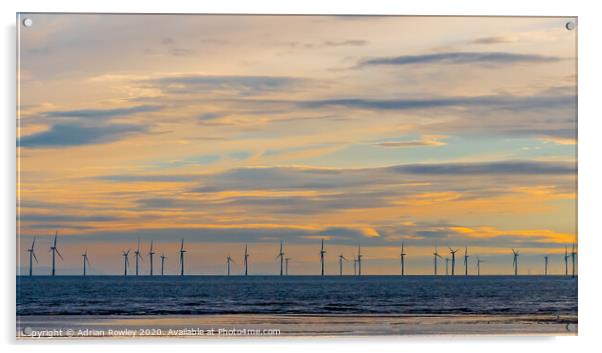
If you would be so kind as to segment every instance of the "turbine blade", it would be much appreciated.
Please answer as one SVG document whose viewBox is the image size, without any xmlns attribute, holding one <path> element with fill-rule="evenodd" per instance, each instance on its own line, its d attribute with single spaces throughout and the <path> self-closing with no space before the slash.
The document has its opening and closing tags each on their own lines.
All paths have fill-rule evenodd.
<svg viewBox="0 0 602 353">
<path fill-rule="evenodd" d="M 62 256 L 57 248 L 55 248 L 56 253 L 58 254 L 61 260 L 64 260 Z"/>
<path fill-rule="evenodd" d="M 35 254 L 36 253 L 32 251 L 33 258 L 35 259 L 36 263 L 39 263 L 37 258 Z"/>
</svg>

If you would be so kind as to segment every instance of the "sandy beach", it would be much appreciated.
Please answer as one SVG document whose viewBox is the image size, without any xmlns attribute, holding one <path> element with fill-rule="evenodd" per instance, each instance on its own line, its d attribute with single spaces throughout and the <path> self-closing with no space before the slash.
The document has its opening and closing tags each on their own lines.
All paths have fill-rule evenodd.
<svg viewBox="0 0 602 353">
<path fill-rule="evenodd" d="M 236 337 L 322 336 L 439 335 L 577 335 L 577 316 L 555 316 L 551 315 L 533 316 L 500 316 L 467 315 L 453 316 L 353 315 L 205 315 L 197 316 L 17 316 L 17 338 L 23 339 L 74 338 L 82 339 L 117 338 L 179 337 L 184 338 L 226 339 Z"/>
</svg>

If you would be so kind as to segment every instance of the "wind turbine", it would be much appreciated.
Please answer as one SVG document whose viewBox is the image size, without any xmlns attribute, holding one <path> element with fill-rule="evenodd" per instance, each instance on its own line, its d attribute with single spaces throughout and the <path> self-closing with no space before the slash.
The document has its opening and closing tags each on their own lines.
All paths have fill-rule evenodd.
<svg viewBox="0 0 602 353">
<path fill-rule="evenodd" d="M 477 276 L 480 276 L 480 264 L 485 261 L 480 259 L 478 255 L 477 258 Z"/>
<path fill-rule="evenodd" d="M 512 249 L 513 255 L 514 256 L 513 259 L 514 275 L 517 276 L 518 272 L 518 261 L 519 251 L 515 251 L 515 249 Z"/>
<path fill-rule="evenodd" d="M 55 268 L 56 259 L 55 258 L 55 254 L 59 256 L 62 261 L 63 259 L 63 258 L 59 251 L 57 247 L 57 242 L 58 232 L 55 232 L 55 236 L 54 239 L 53 244 L 50 248 L 49 252 L 52 252 L 52 265 L 51 276 L 55 276 L 56 273 Z"/>
<path fill-rule="evenodd" d="M 160 255 L 161 261 L 161 274 L 163 277 L 164 273 L 164 263 L 166 258 L 167 260 L 167 258 L 164 254 L 163 252 L 161 256 Z"/>
<path fill-rule="evenodd" d="M 437 247 L 435 247 L 435 252 L 433 253 L 434 259 L 434 274 L 436 277 L 437 273 L 437 266 L 438 258 L 442 258 L 438 252 Z"/>
<path fill-rule="evenodd" d="M 358 253 L 357 257 L 358 269 L 358 276 L 361 276 L 362 272 L 361 274 L 362 266 L 361 268 L 362 263 L 362 259 L 363 255 L 361 253 L 361 246 L 358 245 Z"/>
<path fill-rule="evenodd" d="M 285 258 L 285 275 L 288 276 L 288 270 L 289 264 L 289 260 L 291 260 L 291 258 Z"/>
<path fill-rule="evenodd" d="M 150 246 L 150 250 L 148 254 L 149 256 L 150 274 L 150 276 L 153 276 L 153 254 L 154 256 L 155 252 L 153 252 L 153 241 L 151 240 Z"/>
<path fill-rule="evenodd" d="M 180 271 L 180 275 L 183 276 L 184 274 L 184 254 L 186 251 L 183 246 L 184 244 L 184 239 L 182 239 L 181 242 L 181 247 L 179 252 L 180 256 L 179 254 Z"/>
<path fill-rule="evenodd" d="M 38 263 L 38 260 L 35 254 L 34 248 L 36 239 L 36 237 L 34 237 L 30 248 L 26 250 L 29 252 L 29 276 L 32 276 L 33 274 L 32 269 L 33 261 L 35 258 L 36 263 Z"/>
<path fill-rule="evenodd" d="M 451 257 L 452 255 L 451 262 L 451 275 L 454 276 L 455 274 L 455 255 L 456 253 L 459 249 L 454 250 L 450 247 L 448 247 L 450 251 Z"/>
<path fill-rule="evenodd" d="M 84 250 L 86 251 L 82 254 L 83 260 L 83 275 L 85 278 L 86 274 L 86 264 L 90 265 L 89 258 L 88 260 L 87 250 Z"/>
<path fill-rule="evenodd" d="M 467 250 L 467 246 L 465 246 L 464 261 L 465 272 L 465 276 L 468 276 L 468 260 L 469 256 Z"/>
<path fill-rule="evenodd" d="M 324 241 L 322 238 L 321 245 L 320 255 L 321 263 L 321 276 L 324 276 L 324 255 L 326 252 L 324 249 Z"/>
<path fill-rule="evenodd" d="M 564 257 L 565 271 L 565 276 L 568 276 L 568 259 L 569 257 L 567 247 L 565 244 L 565 253 Z"/>
<path fill-rule="evenodd" d="M 234 261 L 229 254 L 227 257 L 227 276 L 230 276 L 231 270 L 230 272 L 231 267 L 231 263 L 234 263 Z"/>
<path fill-rule="evenodd" d="M 249 257 L 247 244 L 245 244 L 244 261 L 244 275 L 247 276 L 248 276 L 248 257 Z"/>
<path fill-rule="evenodd" d="M 545 262 L 544 271 L 544 275 L 547 276 L 548 274 L 548 262 L 549 258 L 546 254 L 546 256 L 544 256 L 544 264 Z"/>
<path fill-rule="evenodd" d="M 339 268 L 340 276 L 344 275 L 343 274 L 343 260 L 345 261 L 349 261 L 343 256 L 345 255 L 341 254 L 339 256 Z"/>
<path fill-rule="evenodd" d="M 283 243 L 281 240 L 280 245 L 280 250 L 277 256 L 276 255 L 276 259 L 280 258 L 280 276 L 283 276 L 283 265 L 285 252 L 284 254 L 283 249 Z"/>
<path fill-rule="evenodd" d="M 126 250 L 128 251 L 124 251 L 123 250 L 122 255 L 124 258 L 124 276 L 127 276 L 127 271 L 129 267 L 129 259 L 128 257 L 131 250 L 131 249 Z"/>
<path fill-rule="evenodd" d="M 134 253 L 135 259 L 135 273 L 137 277 L 139 274 L 139 259 L 143 261 L 143 258 L 140 252 L 140 238 L 138 238 L 138 246 Z"/>
<path fill-rule="evenodd" d="M 576 253 L 577 255 L 575 248 L 575 243 L 573 243 L 572 246 L 571 256 L 572 262 L 572 278 L 576 277 L 575 276 L 575 265 Z"/>
<path fill-rule="evenodd" d="M 404 244 L 402 241 L 401 248 L 400 258 L 401 270 L 401 276 L 404 276 L 405 274 L 405 266 L 404 258 L 406 255 L 406 253 L 404 251 Z"/>
</svg>

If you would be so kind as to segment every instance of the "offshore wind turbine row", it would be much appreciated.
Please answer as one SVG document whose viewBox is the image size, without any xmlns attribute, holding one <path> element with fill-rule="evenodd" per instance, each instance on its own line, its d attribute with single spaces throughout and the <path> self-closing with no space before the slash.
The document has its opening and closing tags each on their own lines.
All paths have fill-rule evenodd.
<svg viewBox="0 0 602 353">
<path fill-rule="evenodd" d="M 569 277 L 569 258 L 572 266 L 571 277 L 575 277 L 576 273 L 575 268 L 576 254 L 575 243 L 573 243 L 571 253 L 565 245 L 564 262 L 564 275 Z M 279 276 L 289 276 L 289 262 L 291 258 L 286 257 L 284 250 L 284 242 L 280 240 L 280 248 L 275 258 L 280 262 Z M 56 276 L 56 265 L 57 257 L 64 260 L 57 246 L 58 232 L 56 233 L 49 249 L 51 256 L 51 276 Z M 450 257 L 445 257 L 445 276 L 455 276 L 455 265 L 456 253 L 461 249 L 455 249 L 448 247 Z M 362 259 L 361 246 L 357 246 L 357 253 L 353 258 L 354 276 L 362 276 Z M 141 272 L 139 262 L 144 263 L 144 257 L 140 249 L 140 239 L 138 239 L 137 247 L 134 251 L 135 269 L 135 275 L 139 276 Z M 31 246 L 27 251 L 29 255 L 29 276 L 33 276 L 33 261 L 39 264 L 35 251 L 36 236 L 34 237 Z M 185 260 L 184 238 L 180 244 L 178 265 L 180 277 L 185 275 L 184 258 Z M 128 277 L 128 271 L 130 267 L 129 256 L 132 249 L 122 250 L 123 264 L 123 275 Z M 248 245 L 245 243 L 243 258 L 243 276 L 249 276 L 249 256 Z M 324 239 L 322 239 L 319 253 L 320 259 L 320 275 L 325 276 L 325 252 Z M 400 276 L 406 276 L 405 256 L 409 255 L 405 252 L 405 246 L 402 241 L 400 256 Z M 436 245 L 433 254 L 433 275 L 438 277 L 438 262 L 443 259 Z M 512 265 L 513 276 L 518 276 L 519 270 L 519 250 L 512 249 L 513 260 Z M 153 276 L 154 272 L 153 258 L 155 254 L 153 242 L 151 239 L 149 252 L 147 254 L 149 261 L 149 271 L 148 275 Z M 463 257 L 464 276 L 469 276 L 469 261 L 468 246 L 465 246 Z M 82 254 L 83 276 L 87 276 L 87 270 L 90 265 L 87 248 Z M 339 277 L 344 275 L 344 270 L 343 262 L 350 262 L 344 255 L 338 255 L 339 263 Z M 226 275 L 231 276 L 231 264 L 237 264 L 229 254 L 226 259 Z M 481 263 L 487 262 L 476 256 L 476 276 L 481 276 Z M 165 275 L 165 262 L 168 258 L 161 252 L 161 276 Z M 548 276 L 549 256 L 544 255 L 544 275 Z M 451 275 L 449 270 L 451 256 Z"/>
</svg>

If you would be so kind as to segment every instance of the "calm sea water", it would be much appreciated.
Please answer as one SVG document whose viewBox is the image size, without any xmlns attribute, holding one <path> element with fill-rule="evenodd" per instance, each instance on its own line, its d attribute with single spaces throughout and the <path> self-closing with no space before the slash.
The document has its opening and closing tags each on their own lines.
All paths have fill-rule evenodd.
<svg viewBox="0 0 602 353">
<path fill-rule="evenodd" d="M 291 276 L 287 277 L 271 276 L 228 277 L 222 276 L 177 276 L 153 277 L 91 276 L 87 277 L 67 276 L 51 277 L 36 276 L 32 277 L 17 277 L 17 315 L 149 315 L 226 314 L 404 314 L 577 314 L 577 280 L 560 276 L 489 276 L 473 277 L 393 276 L 333 277 Z"/>
</svg>

